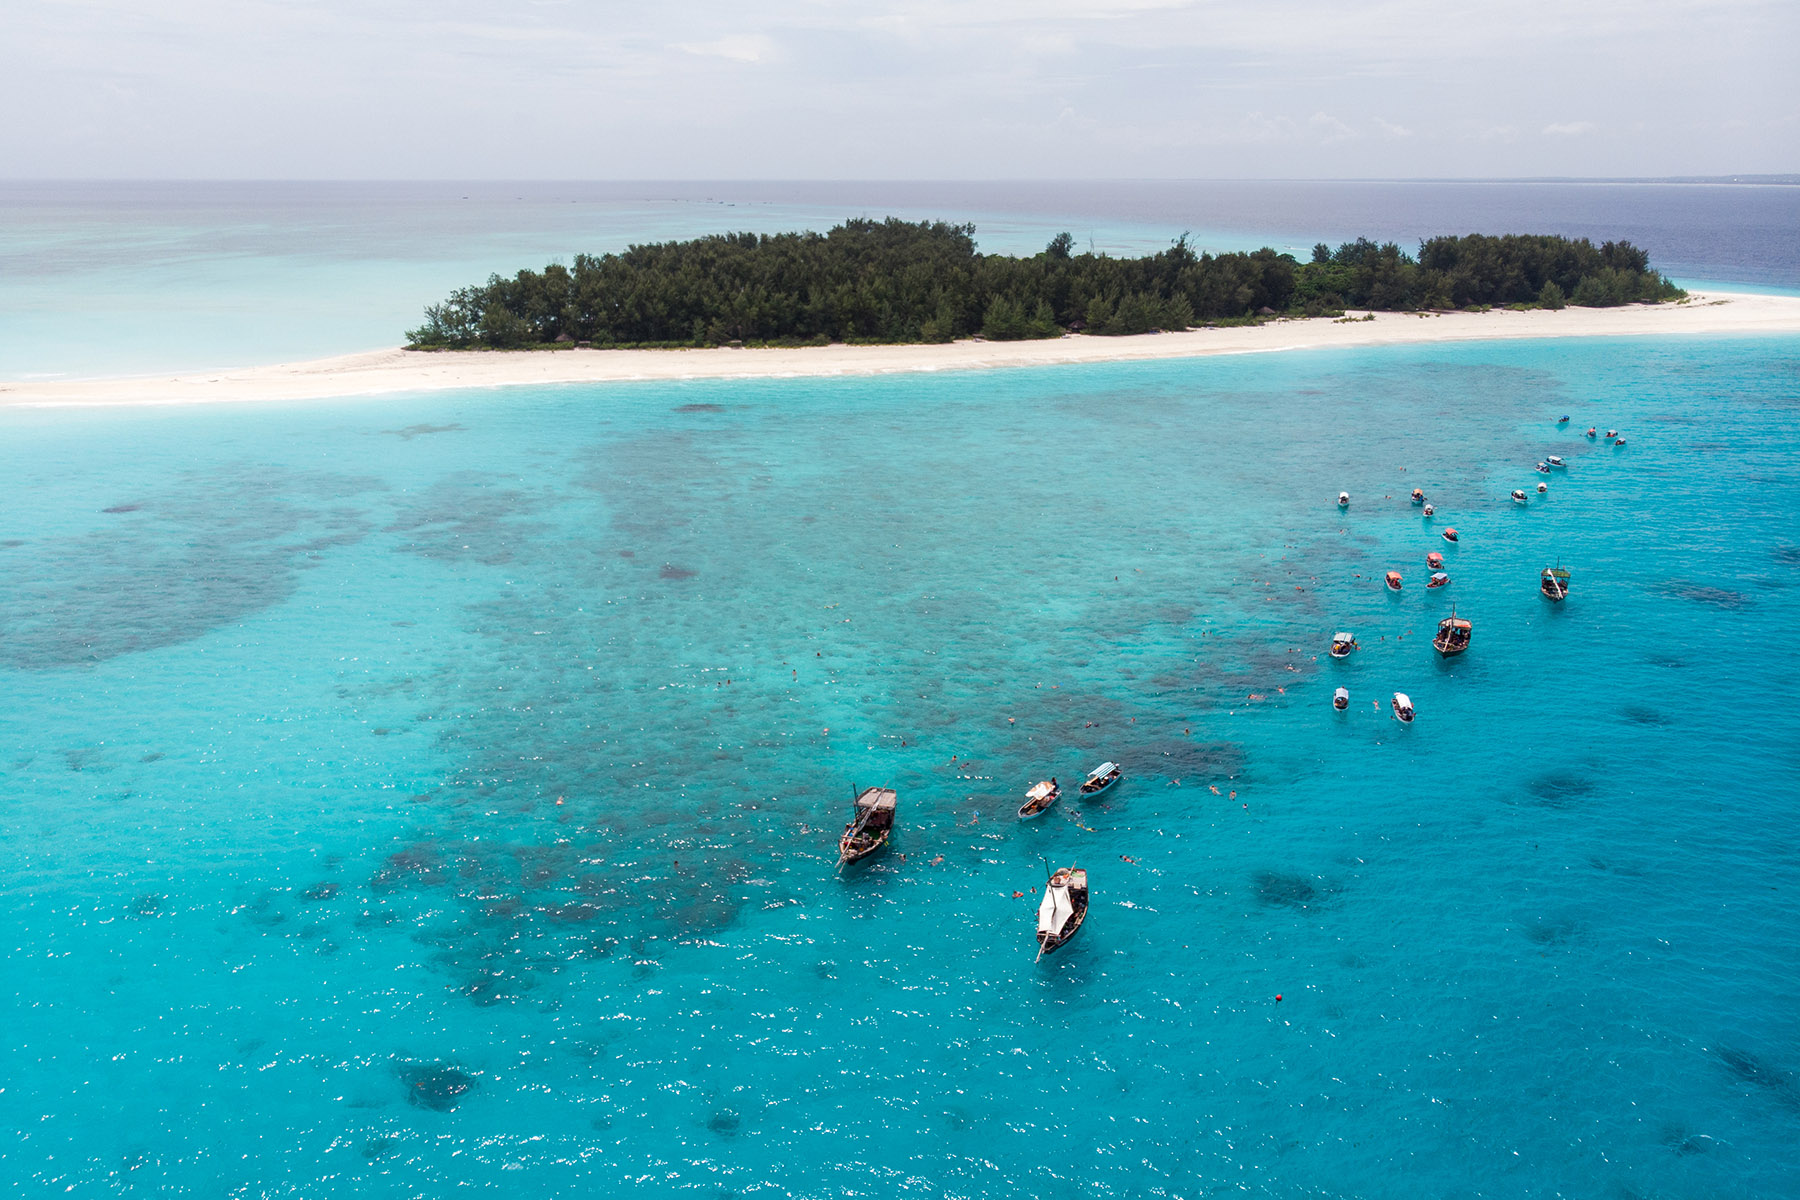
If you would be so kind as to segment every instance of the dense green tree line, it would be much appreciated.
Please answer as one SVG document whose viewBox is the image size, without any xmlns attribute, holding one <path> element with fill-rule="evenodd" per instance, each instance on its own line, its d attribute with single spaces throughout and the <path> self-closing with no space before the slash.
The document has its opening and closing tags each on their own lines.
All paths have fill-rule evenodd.
<svg viewBox="0 0 1800 1200">
<path fill-rule="evenodd" d="M 849 221 L 827 233 L 735 234 L 632 247 L 620 255 L 588 256 L 461 289 L 426 310 L 424 324 L 406 335 L 416 348 L 516 348 L 570 341 L 603 346 L 702 346 L 734 343 L 943 342 L 975 334 L 999 340 L 1058 336 L 1067 330 L 1114 336 L 1280 314 L 1320 315 L 1355 308 L 1403 311 L 1496 305 L 1605 306 L 1682 296 L 1629 242 L 1593 243 L 1551 236 L 1441 237 L 1422 242 L 1417 257 L 1362 239 L 1333 248 L 1320 244 L 1307 264 L 1268 248 L 1248 253 L 1196 254 L 1183 237 L 1163 252 L 1135 259 L 1076 253 L 1066 232 L 1031 258 L 977 253 L 973 226 L 891 219 Z"/>
</svg>

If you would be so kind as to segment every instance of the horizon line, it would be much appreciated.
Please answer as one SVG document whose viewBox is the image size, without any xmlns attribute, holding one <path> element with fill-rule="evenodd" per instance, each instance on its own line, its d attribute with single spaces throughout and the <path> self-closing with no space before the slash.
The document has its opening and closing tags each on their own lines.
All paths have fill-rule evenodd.
<svg viewBox="0 0 1800 1200">
<path fill-rule="evenodd" d="M 856 177 L 575 177 L 443 176 L 439 177 L 321 176 L 86 176 L 0 176 L 0 185 L 74 183 L 153 184 L 427 184 L 496 185 L 540 184 L 685 185 L 901 184 L 905 185 L 950 184 L 1237 184 L 1241 183 L 1390 184 L 1632 184 L 1762 186 L 1800 186 L 1800 173 L 1742 173 L 1707 175 L 1609 176 L 1248 176 L 1217 177 L 1151 176 Z"/>
</svg>

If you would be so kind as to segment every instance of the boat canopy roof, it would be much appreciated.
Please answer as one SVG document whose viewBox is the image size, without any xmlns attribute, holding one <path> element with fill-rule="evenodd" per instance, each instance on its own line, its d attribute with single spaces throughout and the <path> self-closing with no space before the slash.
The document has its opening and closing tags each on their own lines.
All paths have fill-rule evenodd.
<svg viewBox="0 0 1800 1200">
<path fill-rule="evenodd" d="M 856 797 L 856 806 L 860 809 L 895 809 L 897 794 L 894 789 L 872 787 L 865 790 Z"/>
<path fill-rule="evenodd" d="M 1040 933 L 1060 934 L 1074 912 L 1068 888 L 1065 884 L 1048 886 L 1039 907 L 1038 916 L 1038 929 Z"/>
<path fill-rule="evenodd" d="M 1432 581 L 1448 581 L 1448 576 L 1446 572 L 1439 571 L 1433 573 L 1430 577 Z"/>
<path fill-rule="evenodd" d="M 1026 794 L 1027 799 L 1032 800 L 1039 799 L 1049 794 L 1055 788 L 1051 781 L 1041 781 L 1028 790 Z"/>
<path fill-rule="evenodd" d="M 1405 693 L 1396 692 L 1393 697 L 1393 701 L 1398 707 L 1409 708 L 1413 707 L 1411 700 Z"/>
<path fill-rule="evenodd" d="M 1333 642 L 1339 644 L 1353 642 L 1355 637 L 1351 632 L 1345 631 L 1341 631 L 1334 635 Z"/>
<path fill-rule="evenodd" d="M 1098 779 L 1110 774 L 1118 768 L 1116 763 L 1108 761 L 1095 768 L 1088 776 L 1089 780 L 1093 780 Z"/>
</svg>

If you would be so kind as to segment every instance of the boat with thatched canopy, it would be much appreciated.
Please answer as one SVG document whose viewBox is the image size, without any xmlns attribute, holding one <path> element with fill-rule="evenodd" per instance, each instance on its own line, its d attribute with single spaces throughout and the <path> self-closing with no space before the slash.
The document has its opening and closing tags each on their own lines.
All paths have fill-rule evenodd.
<svg viewBox="0 0 1800 1200">
<path fill-rule="evenodd" d="M 893 789 L 872 787 L 863 790 L 855 797 L 853 821 L 847 824 L 839 842 L 840 855 L 839 866 L 858 861 L 887 846 L 893 829 L 897 802 L 897 793 Z"/>
</svg>

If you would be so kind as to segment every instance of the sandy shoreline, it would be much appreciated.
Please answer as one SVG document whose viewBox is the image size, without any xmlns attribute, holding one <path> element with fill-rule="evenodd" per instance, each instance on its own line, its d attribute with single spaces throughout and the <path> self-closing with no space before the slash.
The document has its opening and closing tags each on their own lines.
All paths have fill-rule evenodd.
<svg viewBox="0 0 1800 1200">
<path fill-rule="evenodd" d="M 1770 333 L 1800 333 L 1800 296 L 1697 292 L 1687 304 L 1600 309 L 1419 315 L 1380 312 L 1374 321 L 1282 320 L 1261 326 L 1118 338 L 1072 337 L 1046 341 L 1000 343 L 968 341 L 945 345 L 807 347 L 795 349 L 573 350 L 553 352 L 409 352 L 398 348 L 288 364 L 137 378 L 0 382 L 0 406 L 81 406 L 286 401 L 535 384 L 658 380 L 820 377 L 1179 358 L 1294 350 L 1505 339 Z"/>
</svg>

